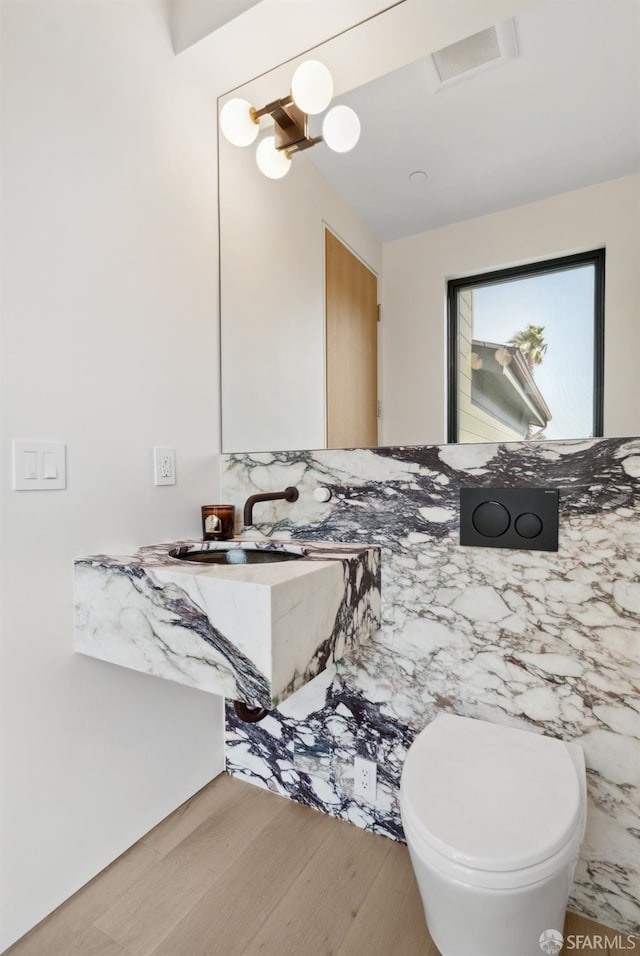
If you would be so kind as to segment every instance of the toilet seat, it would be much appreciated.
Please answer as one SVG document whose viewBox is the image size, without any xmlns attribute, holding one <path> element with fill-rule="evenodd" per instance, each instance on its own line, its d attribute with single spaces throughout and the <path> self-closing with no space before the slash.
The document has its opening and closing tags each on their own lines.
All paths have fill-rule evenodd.
<svg viewBox="0 0 640 956">
<path fill-rule="evenodd" d="M 584 771 L 582 751 L 553 738 L 473 719 L 446 714 L 440 715 L 417 737 L 409 750 L 402 774 L 400 803 L 407 840 L 439 870 L 455 879 L 483 887 L 508 888 L 530 884 L 543 878 L 576 853 L 584 831 Z"/>
</svg>

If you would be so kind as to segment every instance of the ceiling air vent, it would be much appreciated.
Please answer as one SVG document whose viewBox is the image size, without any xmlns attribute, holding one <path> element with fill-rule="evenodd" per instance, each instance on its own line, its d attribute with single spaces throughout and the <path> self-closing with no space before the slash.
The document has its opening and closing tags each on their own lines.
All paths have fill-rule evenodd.
<svg viewBox="0 0 640 956">
<path fill-rule="evenodd" d="M 518 56 L 514 21 L 512 19 L 490 27 L 447 46 L 431 54 L 430 64 L 432 76 L 430 85 L 434 91 L 447 85 L 469 78 L 479 72 Z"/>
</svg>

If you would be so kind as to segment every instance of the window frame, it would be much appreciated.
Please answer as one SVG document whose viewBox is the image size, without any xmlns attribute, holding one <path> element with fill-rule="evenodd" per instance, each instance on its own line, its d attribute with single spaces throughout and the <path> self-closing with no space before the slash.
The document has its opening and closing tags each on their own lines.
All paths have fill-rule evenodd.
<svg viewBox="0 0 640 956">
<path fill-rule="evenodd" d="M 586 265 L 594 265 L 593 382 L 593 437 L 602 437 L 604 424 L 604 344 L 605 274 L 606 251 L 604 247 L 584 252 L 519 265 L 452 279 L 447 282 L 447 443 L 459 443 L 458 358 L 458 334 L 457 299 L 459 290 L 563 271 Z M 573 436 L 571 440 L 587 436 Z"/>
</svg>

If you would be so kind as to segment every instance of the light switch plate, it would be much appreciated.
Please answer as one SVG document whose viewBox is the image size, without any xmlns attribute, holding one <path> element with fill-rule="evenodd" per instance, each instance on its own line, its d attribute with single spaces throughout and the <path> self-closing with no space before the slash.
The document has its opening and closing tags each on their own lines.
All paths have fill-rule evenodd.
<svg viewBox="0 0 640 956">
<path fill-rule="evenodd" d="M 66 447 L 63 443 L 28 440 L 13 440 L 13 490 L 59 490 L 66 488 Z"/>
</svg>

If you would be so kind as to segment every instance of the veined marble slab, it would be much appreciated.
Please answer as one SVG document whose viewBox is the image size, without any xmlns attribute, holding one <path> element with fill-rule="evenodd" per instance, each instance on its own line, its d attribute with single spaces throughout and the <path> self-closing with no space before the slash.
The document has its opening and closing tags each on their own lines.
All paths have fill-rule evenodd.
<svg viewBox="0 0 640 956">
<path fill-rule="evenodd" d="M 170 555 L 178 548 L 217 548 L 216 542 L 183 541 L 144 547 L 119 555 L 95 555 L 76 559 L 74 570 L 76 616 L 75 647 L 80 653 L 240 701 L 252 707 L 273 708 L 325 668 L 372 635 L 380 621 L 380 549 L 358 545 L 295 542 L 300 559 L 266 564 L 209 564 L 186 562 Z M 250 548 L 278 548 L 277 541 L 251 541 Z"/>
<path fill-rule="evenodd" d="M 589 801 L 587 830 L 576 874 L 572 908 L 623 932 L 640 932 L 640 439 L 601 439 L 589 441 L 436 446 L 268 453 L 224 456 L 224 499 L 239 502 L 256 491 L 296 484 L 301 498 L 285 510 L 266 505 L 261 531 L 292 537 L 370 541 L 382 546 L 382 628 L 371 642 L 326 670 L 257 725 L 242 725 L 228 713 L 227 758 L 229 772 L 396 839 L 403 839 L 397 799 L 404 756 L 416 734 L 441 710 L 549 734 L 582 745 L 587 762 Z M 459 491 L 460 487 L 548 487 L 560 491 L 558 553 L 459 546 Z M 353 758 L 358 753 L 378 763 L 378 794 L 373 806 L 353 794 Z M 325 756 L 320 773 L 296 755 L 305 749 Z M 332 501 L 320 504 L 312 497 L 318 484 L 332 489 Z"/>
</svg>

